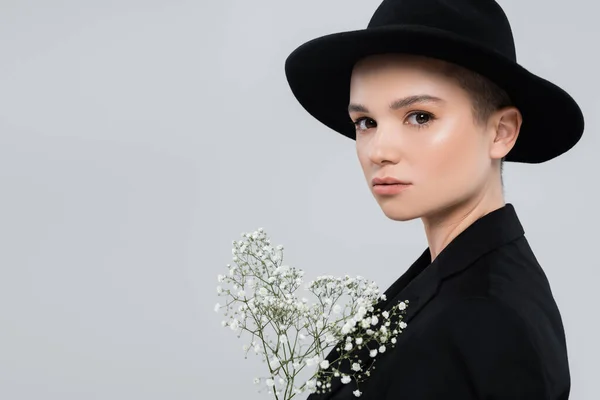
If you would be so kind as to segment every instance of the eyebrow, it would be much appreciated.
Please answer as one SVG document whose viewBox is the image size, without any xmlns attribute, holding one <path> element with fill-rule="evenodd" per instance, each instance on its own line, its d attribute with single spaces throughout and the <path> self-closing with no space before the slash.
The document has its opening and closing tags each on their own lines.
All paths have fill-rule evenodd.
<svg viewBox="0 0 600 400">
<path fill-rule="evenodd" d="M 414 95 L 394 100 L 388 107 L 393 110 L 397 110 L 406 107 L 419 103 L 442 103 L 446 102 L 442 99 L 434 96 L 428 95 Z M 348 107 L 348 112 L 358 112 L 369 113 L 368 109 L 364 105 L 355 103 L 350 103 Z"/>
</svg>

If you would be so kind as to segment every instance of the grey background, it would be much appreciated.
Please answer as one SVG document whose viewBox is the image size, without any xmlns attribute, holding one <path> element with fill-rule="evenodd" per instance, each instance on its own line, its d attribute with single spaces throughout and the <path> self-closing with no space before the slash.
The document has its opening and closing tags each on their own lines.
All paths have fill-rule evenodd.
<svg viewBox="0 0 600 400">
<path fill-rule="evenodd" d="M 306 281 L 322 274 L 364 276 L 377 281 L 384 291 L 427 246 L 420 220 L 400 224 L 386 219 L 368 190 L 355 155 L 354 143 L 322 126 L 301 109 L 289 91 L 282 68 L 286 56 L 300 43 L 324 34 L 365 27 L 379 0 L 147 1 L 0 1 L 0 241 L 0 399 L 262 399 L 251 379 L 267 371 L 256 356 L 243 360 L 242 340 L 220 325 L 221 317 L 215 313 L 217 277 L 231 259 L 231 242 L 242 233 L 264 226 L 275 243 L 286 246 L 286 262 L 306 270 Z M 512 23 L 519 61 L 530 70 L 564 87 L 580 104 L 587 119 L 585 136 L 571 152 L 542 165 L 508 164 L 505 168 L 506 200 L 514 204 L 530 242 L 548 276 L 565 322 L 572 375 L 572 399 L 598 399 L 600 392 L 597 381 L 600 350 L 597 308 L 599 193 L 598 186 L 598 78 L 600 57 L 595 49 L 600 38 L 597 3 L 589 1 L 500 1 Z"/>
</svg>

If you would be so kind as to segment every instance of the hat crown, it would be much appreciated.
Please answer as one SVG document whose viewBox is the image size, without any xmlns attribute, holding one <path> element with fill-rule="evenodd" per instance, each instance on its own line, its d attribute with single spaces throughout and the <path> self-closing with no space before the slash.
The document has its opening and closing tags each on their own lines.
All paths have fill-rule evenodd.
<svg viewBox="0 0 600 400">
<path fill-rule="evenodd" d="M 501 54 L 512 61 L 516 61 L 516 54 L 513 36 L 509 21 L 504 12 L 497 2 L 493 0 L 384 0 L 379 6 L 370 20 L 367 29 L 398 25 L 416 25 L 443 30 Z"/>
</svg>

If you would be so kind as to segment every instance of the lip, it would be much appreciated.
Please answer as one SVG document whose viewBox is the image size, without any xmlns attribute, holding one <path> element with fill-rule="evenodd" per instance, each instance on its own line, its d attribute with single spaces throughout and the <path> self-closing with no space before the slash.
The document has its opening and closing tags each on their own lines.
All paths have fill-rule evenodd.
<svg viewBox="0 0 600 400">
<path fill-rule="evenodd" d="M 383 178 L 376 177 L 372 180 L 372 184 L 373 186 L 377 185 L 396 184 L 406 185 L 410 185 L 410 182 L 402 181 L 392 177 L 387 176 L 385 177 L 381 177 Z"/>
<path fill-rule="evenodd" d="M 373 186 L 373 192 L 377 194 L 384 195 L 392 195 L 400 193 L 406 190 L 412 186 L 411 184 L 377 184 Z"/>
</svg>

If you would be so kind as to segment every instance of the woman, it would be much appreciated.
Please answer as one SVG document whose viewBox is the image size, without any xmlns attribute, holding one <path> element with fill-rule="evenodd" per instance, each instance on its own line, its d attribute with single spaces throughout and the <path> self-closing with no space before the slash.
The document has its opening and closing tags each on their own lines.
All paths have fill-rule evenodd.
<svg viewBox="0 0 600 400">
<path fill-rule="evenodd" d="M 308 400 L 361 398 L 382 400 L 483 399 L 565 400 L 570 394 L 570 374 L 562 320 L 547 279 L 528 244 L 513 205 L 504 201 L 501 172 L 503 161 L 541 163 L 561 155 L 575 145 L 582 135 L 584 123 L 580 108 L 565 91 L 517 65 L 510 24 L 500 6 L 492 0 L 384 0 L 373 16 L 367 29 L 324 36 L 299 46 L 286 60 L 286 74 L 293 93 L 306 111 L 329 127 L 356 141 L 357 155 L 370 189 L 385 215 L 399 222 L 421 217 L 429 246 L 402 276 L 385 292 L 387 299 L 378 305 L 383 312 L 404 299 L 410 302 L 403 320 L 408 324 L 393 349 L 378 355 L 372 375 L 364 382 L 343 383 L 334 378 L 331 388 L 310 395 Z M 334 349 L 326 359 L 335 360 L 338 352 Z M 367 363 L 369 355 L 360 355 Z"/>
</svg>

